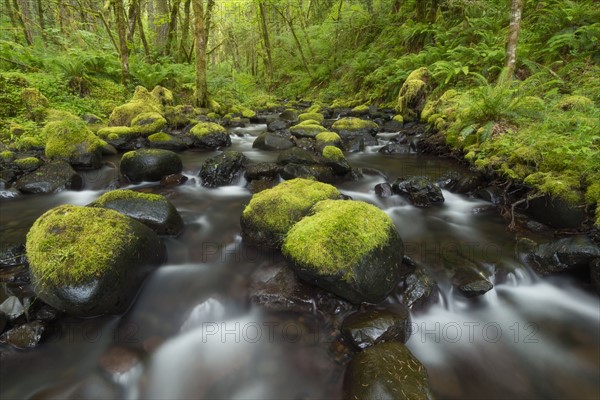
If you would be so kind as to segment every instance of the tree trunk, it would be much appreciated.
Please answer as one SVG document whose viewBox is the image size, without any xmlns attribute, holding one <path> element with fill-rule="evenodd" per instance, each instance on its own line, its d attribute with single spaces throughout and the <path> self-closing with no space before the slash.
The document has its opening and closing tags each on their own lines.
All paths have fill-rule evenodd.
<svg viewBox="0 0 600 400">
<path fill-rule="evenodd" d="M 155 45 L 158 53 L 163 54 L 165 50 L 168 36 L 169 26 L 168 22 L 169 10 L 168 5 L 166 0 L 149 0 L 152 1 L 156 1 L 155 5 L 159 24 L 156 25 Z"/>
<path fill-rule="evenodd" d="M 36 10 L 38 21 L 40 28 L 42 37 L 45 43 L 46 39 L 46 35 L 45 28 L 46 30 L 44 16 L 42 5 L 42 1 L 41 0 L 37 0 L 36 3 Z"/>
<path fill-rule="evenodd" d="M 142 14 L 140 5 L 138 3 L 139 11 L 137 14 L 137 21 L 139 32 L 143 47 L 144 47 L 144 52 L 149 62 L 151 62 L 152 58 L 149 47 L 146 37 L 142 21 Z"/>
<path fill-rule="evenodd" d="M 138 14 L 140 10 L 139 0 L 131 0 L 129 5 L 128 14 L 128 19 L 127 40 L 129 43 L 133 43 L 134 36 L 138 18 Z"/>
<path fill-rule="evenodd" d="M 506 52 L 506 61 L 507 77 L 511 79 L 514 73 L 516 65 L 516 59 L 517 47 L 520 30 L 520 22 L 521 22 L 524 0 L 511 0 L 510 15 L 510 21 L 508 41 Z"/>
<path fill-rule="evenodd" d="M 121 80 L 122 84 L 127 84 L 129 77 L 129 70 L 128 49 L 126 35 L 125 10 L 124 9 L 123 0 L 114 0 L 113 4 L 119 39 L 119 50 L 121 62 Z"/>
<path fill-rule="evenodd" d="M 173 3 L 170 15 L 169 26 L 168 30 L 167 41 L 165 49 L 165 55 L 168 56 L 170 55 L 172 45 L 176 40 L 177 18 L 181 0 L 174 0 Z"/>
<path fill-rule="evenodd" d="M 266 18 L 267 18 L 265 9 L 264 0 L 259 1 L 259 8 L 261 28 L 263 38 L 263 42 L 265 47 L 266 59 L 265 67 L 268 79 L 270 82 L 273 78 L 273 67 L 271 53 L 271 47 Z"/>
<path fill-rule="evenodd" d="M 5 0 L 5 8 L 10 18 L 15 42 L 18 42 L 18 34 L 19 26 L 9 0 Z"/>
<path fill-rule="evenodd" d="M 196 106 L 203 107 L 207 107 L 208 103 L 208 95 L 206 75 L 206 53 L 205 30 L 205 18 L 202 0 L 192 0 L 192 4 L 195 18 L 194 28 L 195 26 L 195 38 L 196 42 L 195 51 L 196 58 L 195 63 L 195 83 L 196 87 L 195 96 L 195 100 Z"/>
<path fill-rule="evenodd" d="M 393 4 L 392 5 L 392 14 L 397 14 L 399 12 L 401 5 L 401 0 L 395 0 Z"/>
<path fill-rule="evenodd" d="M 291 18 L 286 17 L 286 15 L 277 8 L 278 7 L 273 6 L 277 12 L 281 15 L 284 20 L 288 25 L 300 54 L 303 65 L 309 76 L 312 78 L 312 73 L 309 67 L 301 44 L 295 31 Z"/>
<path fill-rule="evenodd" d="M 205 47 L 206 45 L 207 47 L 211 28 L 212 11 L 216 2 L 213 0 L 208 0 L 207 5 L 207 7 L 205 11 L 204 32 L 204 37 Z"/>
<path fill-rule="evenodd" d="M 427 17 L 428 22 L 432 24 L 436 22 L 437 16 L 437 12 L 439 0 L 431 0 L 431 4 Z"/>
<path fill-rule="evenodd" d="M 416 1 L 415 10 L 415 20 L 418 22 L 424 22 L 426 15 L 426 5 L 427 1 L 425 0 L 418 0 Z"/>
<path fill-rule="evenodd" d="M 33 45 L 31 33 L 24 19 L 21 9 L 17 0 L 13 0 L 13 2 L 14 12 L 21 27 L 26 41 L 28 45 Z"/>
<path fill-rule="evenodd" d="M 186 0 L 184 4 L 184 18 L 183 22 L 181 39 L 180 46 L 180 55 L 179 60 L 188 60 L 189 61 L 190 57 L 187 50 L 186 51 L 189 39 L 190 19 L 190 12 L 191 0 Z"/>
</svg>

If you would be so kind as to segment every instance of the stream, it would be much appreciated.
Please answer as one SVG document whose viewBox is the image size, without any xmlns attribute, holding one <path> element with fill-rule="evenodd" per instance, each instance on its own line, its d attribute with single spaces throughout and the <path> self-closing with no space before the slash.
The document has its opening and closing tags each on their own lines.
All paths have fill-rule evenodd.
<svg viewBox="0 0 600 400">
<path fill-rule="evenodd" d="M 248 279 L 256 269 L 282 262 L 282 256 L 247 247 L 241 242 L 239 218 L 251 195 L 244 183 L 210 190 L 201 186 L 197 175 L 204 160 L 218 152 L 180 152 L 188 182 L 180 187 L 166 188 L 152 182 L 126 187 L 165 195 L 176 206 L 186 224 L 182 236 L 165 239 L 169 260 L 148 277 L 130 309 L 124 315 L 84 319 L 60 317 L 47 339 L 36 350 L 20 351 L 0 347 L 0 395 L 1 399 L 100 398 L 155 398 L 308 399 L 341 398 L 344 370 L 348 357 L 332 332 L 329 320 L 316 311 L 301 314 L 268 311 L 247 301 Z M 518 262 L 514 255 L 515 237 L 493 206 L 485 201 L 444 191 L 445 204 L 428 208 L 415 208 L 399 195 L 381 199 L 372 191 L 375 185 L 402 175 L 423 175 L 437 179 L 451 171 L 464 172 L 464 167 L 450 160 L 422 154 L 382 155 L 374 145 L 363 152 L 346 155 L 352 167 L 369 168 L 361 179 L 336 185 L 344 195 L 374 204 L 391 216 L 404 242 L 406 254 L 432 272 L 440 290 L 430 304 L 411 310 L 411 336 L 406 345 L 427 369 L 433 394 L 439 399 L 560 399 L 600 398 L 600 301 L 598 295 L 581 288 L 574 279 L 564 276 L 540 279 Z M 100 196 L 118 176 L 118 156 L 106 158 L 102 170 L 83 172 L 85 190 L 44 196 L 21 196 L 0 202 L 0 240 L 22 239 L 33 222 L 44 212 L 60 204 L 86 205 Z M 458 250 L 486 267 L 486 276 L 495 287 L 479 298 L 468 299 L 455 292 L 447 277 L 439 269 L 441 255 Z M 252 142 L 266 125 L 250 125 L 233 130 L 231 150 L 241 151 L 253 161 L 274 161 L 278 153 L 252 149 Z M 385 301 L 392 303 L 402 300 L 397 292 Z M 3 287 L 0 291 L 0 303 L 9 296 Z"/>
</svg>

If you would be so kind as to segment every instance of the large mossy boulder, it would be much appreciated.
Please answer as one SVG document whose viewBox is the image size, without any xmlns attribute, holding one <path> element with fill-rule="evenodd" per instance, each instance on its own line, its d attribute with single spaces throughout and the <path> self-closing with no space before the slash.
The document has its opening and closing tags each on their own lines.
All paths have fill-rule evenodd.
<svg viewBox="0 0 600 400">
<path fill-rule="evenodd" d="M 142 281 L 150 271 L 164 260 L 166 250 L 155 232 L 138 221 L 109 209 L 63 205 L 50 210 L 37 219 L 27 235 L 26 248 L 34 289 L 39 298 L 50 305 L 71 315 L 87 317 L 96 315 L 120 313 L 126 310 L 133 299 Z"/>
<path fill-rule="evenodd" d="M 357 137 L 366 136 L 373 136 L 378 132 L 379 126 L 375 122 L 352 117 L 346 117 L 338 120 L 332 125 L 332 129 L 338 133 L 342 139 L 346 140 Z"/>
<path fill-rule="evenodd" d="M 298 124 L 293 126 L 289 129 L 292 134 L 297 137 L 302 138 L 314 138 L 320 133 L 325 132 L 328 130 L 315 120 L 304 120 Z"/>
<path fill-rule="evenodd" d="M 324 119 L 324 115 L 318 112 L 306 112 L 308 113 L 303 113 L 299 115 L 298 116 L 298 120 L 301 122 L 309 120 L 313 120 L 319 122 L 317 123 L 322 123 Z"/>
<path fill-rule="evenodd" d="M 406 122 L 419 120 L 427 99 L 428 89 L 429 72 L 425 66 L 411 72 L 411 73 L 403 84 L 399 92 L 396 109 L 403 119 Z"/>
<path fill-rule="evenodd" d="M 109 118 L 109 126 L 114 127 L 114 126 L 129 127 L 134 119 L 140 115 L 146 113 L 161 113 L 162 109 L 161 105 L 157 98 L 145 88 L 139 85 L 135 90 L 134 94 L 131 100 L 127 103 L 117 107 L 113 110 Z"/>
<path fill-rule="evenodd" d="M 87 206 L 98 207 L 114 210 L 129 217 L 133 218 L 154 230 L 157 234 L 176 236 L 182 231 L 184 224 L 180 215 L 174 206 L 168 199 L 163 196 L 155 194 L 142 193 L 130 190 L 116 190 L 105 193 L 92 203 Z"/>
<path fill-rule="evenodd" d="M 76 168 L 100 168 L 102 160 L 102 148 L 107 144 L 100 139 L 90 130 L 85 122 L 73 116 L 73 118 L 69 118 L 59 121 L 53 121 L 48 123 L 44 128 L 44 134 L 47 138 L 45 150 L 45 154 L 49 159 L 66 161 Z"/>
<path fill-rule="evenodd" d="M 434 399 L 429 387 L 427 373 L 422 364 L 413 356 L 404 344 L 391 342 L 393 343 L 381 343 L 366 349 L 355 356 L 348 365 L 344 377 L 344 399 L 355 400 L 425 400 Z"/>
<path fill-rule="evenodd" d="M 118 126 L 102 128 L 98 130 L 98 135 L 103 138 L 109 140 L 124 139 L 130 141 L 139 137 L 147 137 L 153 134 L 161 131 L 166 127 L 167 123 L 166 119 L 158 112 L 150 111 L 152 112 L 144 112 L 134 117 L 129 126 Z"/>
<path fill-rule="evenodd" d="M 227 151 L 208 159 L 202 165 L 199 175 L 203 186 L 211 188 L 222 186 L 231 185 L 237 182 L 241 176 L 242 172 L 249 163 L 249 159 L 242 153 L 235 151 Z"/>
<path fill-rule="evenodd" d="M 335 174 L 339 175 L 343 175 L 348 173 L 351 171 L 351 167 L 344 155 L 342 151 L 338 147 L 332 146 L 325 146 L 322 152 L 322 156 L 325 161 L 325 165 L 329 167 L 333 170 Z"/>
<path fill-rule="evenodd" d="M 319 133 L 315 138 L 316 140 L 317 147 L 322 148 L 326 146 L 331 146 L 342 147 L 342 139 L 338 134 L 334 132 L 327 131 Z"/>
<path fill-rule="evenodd" d="M 187 147 L 185 143 L 180 139 L 167 134 L 163 132 L 159 132 L 151 135 L 148 137 L 148 141 L 151 147 L 161 149 L 173 151 L 179 151 L 183 150 Z"/>
<path fill-rule="evenodd" d="M 209 122 L 200 122 L 193 127 L 189 132 L 192 137 L 195 146 L 204 149 L 216 149 L 231 146 L 231 139 L 225 128 L 217 123 Z"/>
<path fill-rule="evenodd" d="M 396 286 L 400 280 L 403 255 L 403 244 L 391 218 L 377 207 L 360 201 L 325 200 L 316 204 L 310 211 L 311 215 L 303 218 L 290 229 L 283 243 L 282 252 L 301 278 L 338 295 L 354 303 L 368 302 L 377 303 L 383 301 Z"/>
<path fill-rule="evenodd" d="M 83 186 L 83 179 L 67 162 L 61 161 L 55 161 L 44 165 L 35 171 L 20 178 L 16 183 L 16 187 L 21 193 L 28 194 L 47 194 L 59 192 L 65 190 L 81 190 Z"/>
<path fill-rule="evenodd" d="M 155 149 L 142 149 L 125 153 L 122 157 L 120 167 L 120 172 L 132 182 L 151 181 L 159 181 L 164 177 L 169 175 L 178 174 L 182 171 L 183 167 L 180 157 L 175 153 L 167 150 Z"/>
<path fill-rule="evenodd" d="M 275 187 L 258 193 L 254 195 L 244 210 L 241 217 L 242 236 L 245 242 L 269 248 L 279 248 L 290 228 L 309 212 L 312 206 L 322 200 L 340 198 L 340 193 L 335 187 L 324 183 L 299 178 L 283 182 Z"/>
</svg>

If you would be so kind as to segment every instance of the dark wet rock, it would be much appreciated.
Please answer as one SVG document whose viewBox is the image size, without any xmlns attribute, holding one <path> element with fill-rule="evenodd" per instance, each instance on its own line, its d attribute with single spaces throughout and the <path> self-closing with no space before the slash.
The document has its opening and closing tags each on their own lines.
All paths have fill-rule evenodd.
<svg viewBox="0 0 600 400">
<path fill-rule="evenodd" d="M 392 188 L 390 184 L 388 183 L 381 183 L 376 185 L 374 189 L 375 193 L 378 197 L 385 198 L 392 196 Z"/>
<path fill-rule="evenodd" d="M 439 183 L 439 186 L 454 193 L 458 193 L 463 194 L 472 193 L 476 192 L 479 187 L 484 183 L 484 179 L 481 175 L 477 173 L 473 173 L 469 172 L 464 174 L 452 174 L 443 178 L 442 182 Z"/>
<path fill-rule="evenodd" d="M 133 182 L 150 181 L 159 181 L 164 177 L 169 175 L 181 173 L 183 166 L 180 157 L 175 153 L 167 150 L 155 149 L 140 149 L 142 150 L 131 151 L 124 154 L 121 159 L 120 170 L 123 175 Z"/>
<path fill-rule="evenodd" d="M 316 140 L 312 138 L 298 138 L 294 137 L 293 141 L 294 141 L 295 146 L 301 149 L 311 152 L 315 150 Z"/>
<path fill-rule="evenodd" d="M 378 144 L 378 142 L 376 138 L 368 134 L 356 136 L 350 138 L 344 139 L 344 145 L 348 152 L 353 153 L 357 152 L 361 152 L 365 150 L 365 146 L 374 146 Z"/>
<path fill-rule="evenodd" d="M 11 329 L 0 335 L 0 343 L 7 344 L 18 349 L 31 349 L 36 347 L 41 341 L 46 328 L 45 324 L 39 321 L 33 321 Z"/>
<path fill-rule="evenodd" d="M 132 218 L 142 223 L 152 229 L 160 235 L 167 235 L 176 236 L 180 234 L 183 229 L 183 220 L 173 204 L 166 197 L 159 195 L 142 193 L 130 190 L 114 190 L 104 194 L 88 206 L 110 209 Z"/>
<path fill-rule="evenodd" d="M 38 298 L 55 308 L 66 312 L 71 315 L 88 317 L 104 314 L 121 314 L 130 304 L 148 273 L 165 259 L 166 250 L 156 233 L 140 222 L 109 209 L 63 205 L 50 210 L 37 219 L 28 233 L 26 246 L 33 286 Z"/>
<path fill-rule="evenodd" d="M 9 296 L 0 306 L 0 311 L 4 313 L 8 318 L 10 320 L 15 320 L 24 315 L 26 310 L 22 303 L 20 299 L 15 296 Z"/>
<path fill-rule="evenodd" d="M 595 259 L 590 265 L 590 273 L 591 281 L 595 288 L 599 295 L 600 293 L 600 258 Z"/>
<path fill-rule="evenodd" d="M 280 171 L 281 177 L 286 180 L 290 180 L 296 178 L 306 178 L 315 179 L 321 182 L 331 183 L 335 181 L 336 179 L 332 169 L 326 166 L 312 165 L 304 165 L 292 163 L 285 165 Z"/>
<path fill-rule="evenodd" d="M 584 208 L 571 205 L 562 200 L 546 196 L 533 199 L 528 202 L 528 207 L 525 212 L 541 223 L 545 224 L 558 229 L 578 228 L 585 220 L 587 216 Z"/>
<path fill-rule="evenodd" d="M 350 362 L 347 367 L 344 378 L 344 391 L 346 399 L 359 400 L 428 400 L 434 398 L 429 388 L 427 373 L 423 366 L 410 352 L 404 344 L 395 342 L 388 343 L 380 343 L 370 347 L 357 354 Z"/>
<path fill-rule="evenodd" d="M 307 165 L 315 165 L 319 164 L 319 160 L 310 152 L 306 150 L 294 147 L 279 154 L 277 160 L 277 164 L 282 165 L 292 164 Z"/>
<path fill-rule="evenodd" d="M 130 349 L 120 346 L 113 346 L 106 350 L 100 357 L 98 361 L 99 366 L 105 373 L 116 381 L 119 381 L 119 378 L 130 372 L 137 367 L 141 367 L 141 361 L 138 355 Z"/>
<path fill-rule="evenodd" d="M 269 132 L 284 131 L 288 129 L 291 125 L 292 124 L 288 121 L 284 120 L 276 120 L 270 123 L 269 123 L 267 128 Z"/>
<path fill-rule="evenodd" d="M 102 375 L 98 373 L 87 374 L 84 378 L 79 378 L 75 381 L 70 380 L 44 388 L 34 393 L 31 399 L 51 399 L 74 400 L 90 399 L 101 400 L 107 400 L 122 399 L 128 397 L 124 389 L 118 384 L 112 381 L 110 377 Z"/>
<path fill-rule="evenodd" d="M 160 181 L 160 185 L 162 186 L 171 187 L 182 185 L 187 182 L 188 178 L 185 176 L 181 174 L 174 174 L 163 177 Z"/>
<path fill-rule="evenodd" d="M 429 207 L 433 204 L 444 203 L 444 198 L 441 189 L 427 177 L 421 176 L 412 176 L 414 177 L 401 178 L 397 179 L 392 185 L 394 193 L 407 196 L 412 204 L 418 207 Z"/>
<path fill-rule="evenodd" d="M 268 162 L 252 164 L 246 167 L 245 176 L 246 180 L 250 181 L 254 180 L 263 179 L 272 179 L 276 178 L 279 173 L 280 168 L 277 164 Z"/>
<path fill-rule="evenodd" d="M 279 118 L 286 121 L 293 121 L 297 120 L 298 116 L 297 112 L 293 110 L 286 110 L 279 114 Z"/>
<path fill-rule="evenodd" d="M 221 186 L 232 185 L 238 181 L 242 172 L 249 163 L 249 159 L 242 153 L 235 151 L 227 151 L 205 161 L 201 168 L 199 175 L 202 181 L 202 186 L 213 188 Z"/>
<path fill-rule="evenodd" d="M 285 150 L 294 147 L 294 143 L 293 143 L 289 134 L 285 132 L 264 132 L 257 137 L 253 143 L 252 147 L 267 151 L 276 150 Z"/>
<path fill-rule="evenodd" d="M 410 153 L 410 148 L 406 145 L 401 144 L 397 143 L 388 143 L 379 150 L 379 153 L 386 154 L 406 154 Z"/>
<path fill-rule="evenodd" d="M 493 288 L 493 284 L 485 277 L 483 268 L 471 260 L 461 253 L 442 253 L 442 259 L 445 271 L 450 275 L 452 284 L 462 295 L 469 298 L 476 297 L 484 294 Z"/>
<path fill-rule="evenodd" d="M 458 286 L 458 291 L 466 297 L 470 298 L 479 296 L 484 294 L 493 288 L 493 284 L 486 279 L 482 277 L 473 277 L 472 279 L 468 279 L 465 283 Z"/>
<path fill-rule="evenodd" d="M 401 122 L 391 119 L 393 120 L 386 121 L 383 125 L 383 130 L 386 132 L 398 132 L 402 130 L 404 124 Z"/>
<path fill-rule="evenodd" d="M 0 190 L 6 189 L 10 184 L 16 180 L 17 176 L 17 175 L 14 170 L 10 169 L 2 169 L 0 172 Z"/>
<path fill-rule="evenodd" d="M 501 189 L 495 186 L 489 186 L 491 187 L 486 187 L 479 190 L 475 193 L 475 196 L 486 201 L 490 202 L 495 205 L 500 205 L 503 200 L 503 194 Z"/>
<path fill-rule="evenodd" d="M 341 311 L 351 309 L 351 305 L 338 297 L 300 281 L 286 263 L 278 263 L 257 269 L 250 278 L 249 297 L 253 303 L 274 311 L 289 311 L 303 313 L 312 313 L 318 310 L 331 314 L 335 314 Z"/>
<path fill-rule="evenodd" d="M 403 243 L 390 217 L 377 207 L 360 201 L 325 200 L 318 203 L 312 208 L 311 215 L 303 218 L 289 231 L 283 242 L 282 252 L 300 277 L 306 281 L 338 295 L 353 303 L 369 302 L 377 303 L 383 300 L 396 286 L 402 274 Z M 368 219 L 363 217 L 369 215 Z"/>
<path fill-rule="evenodd" d="M 210 122 L 200 122 L 192 128 L 189 132 L 192 137 L 195 146 L 204 149 L 216 149 L 231 146 L 231 138 L 224 127 L 218 124 Z"/>
<path fill-rule="evenodd" d="M 182 140 L 178 138 L 161 132 L 149 136 L 148 139 L 150 147 L 158 149 L 170 150 L 176 152 L 181 151 L 187 148 L 187 146 Z"/>
<path fill-rule="evenodd" d="M 0 267 L 13 266 L 20 265 L 24 263 L 25 248 L 23 243 L 10 243 L 7 241 L 3 240 L 0 244 Z"/>
<path fill-rule="evenodd" d="M 248 182 L 247 189 L 253 194 L 269 189 L 277 185 L 278 182 L 272 179 L 264 178 L 266 179 L 259 179 L 253 180 Z"/>
<path fill-rule="evenodd" d="M 55 161 L 44 165 L 35 171 L 20 178 L 16 183 L 16 187 L 21 193 L 30 194 L 46 194 L 59 192 L 65 190 L 80 190 L 83 186 L 83 180 L 79 174 L 75 172 L 71 166 L 67 162 L 61 161 Z"/>
<path fill-rule="evenodd" d="M 437 300 L 438 289 L 435 281 L 422 266 L 418 265 L 416 269 L 404 278 L 402 287 L 401 296 L 402 301 L 409 309 L 418 308 L 436 302 Z"/>
<path fill-rule="evenodd" d="M 52 307 L 48 305 L 44 305 L 36 312 L 35 317 L 36 319 L 43 322 L 49 322 L 53 321 L 58 317 L 59 313 L 59 311 Z"/>
<path fill-rule="evenodd" d="M 377 308 L 373 307 L 358 311 L 346 317 L 343 322 L 341 328 L 341 333 L 346 340 L 358 349 L 363 349 L 378 343 L 387 342 L 398 342 L 405 343 L 408 339 L 411 333 L 411 326 L 409 313 L 405 306 L 400 305 L 388 306 L 385 308 Z"/>
<path fill-rule="evenodd" d="M 590 266 L 595 259 L 600 258 L 600 247 L 586 236 L 575 236 L 557 240 L 553 242 L 542 244 L 534 248 L 531 244 L 529 247 L 528 257 L 529 265 L 538 273 L 542 275 L 546 275 Z M 521 248 L 525 247 L 521 244 Z"/>
<path fill-rule="evenodd" d="M 2 311 L 0 311 L 0 334 L 2 334 L 7 325 L 8 321 L 8 318 L 6 314 Z"/>
</svg>

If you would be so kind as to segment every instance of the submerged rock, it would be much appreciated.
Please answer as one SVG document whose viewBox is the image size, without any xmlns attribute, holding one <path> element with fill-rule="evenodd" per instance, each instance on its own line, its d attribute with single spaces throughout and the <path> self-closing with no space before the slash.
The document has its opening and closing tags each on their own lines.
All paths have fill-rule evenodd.
<svg viewBox="0 0 600 400">
<path fill-rule="evenodd" d="M 392 188 L 390 184 L 386 183 L 379 183 L 381 184 L 377 184 L 374 188 L 375 194 L 379 197 L 384 198 L 391 197 L 393 193 L 392 192 Z"/>
<path fill-rule="evenodd" d="M 202 186 L 213 188 L 221 186 L 231 185 L 235 183 L 239 180 L 241 173 L 249 163 L 249 159 L 242 153 L 235 151 L 228 151 L 208 159 L 202 165 L 199 175 L 202 181 Z"/>
<path fill-rule="evenodd" d="M 139 222 L 110 209 L 64 205 L 50 210 L 37 219 L 27 235 L 26 249 L 31 271 L 32 283 L 38 297 L 51 306 L 75 316 L 92 316 L 110 313 L 122 313 L 134 298 L 140 284 L 153 267 L 161 263 L 165 257 L 165 249 L 155 232 Z"/>
<path fill-rule="evenodd" d="M 435 281 L 422 266 L 417 265 L 416 269 L 404 278 L 402 293 L 402 302 L 410 309 L 416 308 L 435 302 L 437 298 L 438 289 Z"/>
<path fill-rule="evenodd" d="M 354 303 L 368 302 L 377 303 L 383 300 L 396 286 L 400 278 L 403 252 L 403 244 L 391 218 L 380 209 L 372 205 L 358 201 L 325 200 L 316 204 L 311 210 L 311 215 L 302 219 L 290 229 L 283 243 L 282 252 L 301 278 L 336 294 Z"/>
<path fill-rule="evenodd" d="M 336 188 L 327 184 L 304 179 L 293 179 L 282 183 L 271 189 L 262 191 L 254 195 L 242 213 L 241 220 L 242 236 L 245 242 L 271 248 L 279 248 L 285 236 L 293 225 L 306 215 L 312 206 L 322 200 L 339 198 L 340 194 Z"/>
<path fill-rule="evenodd" d="M 154 230 L 157 234 L 176 236 L 180 234 L 183 229 L 183 221 L 180 215 L 174 206 L 168 199 L 161 195 L 141 193 L 130 190 L 114 190 L 104 194 L 88 206 L 104 208 L 114 210 L 122 214 L 135 219 Z"/>
<path fill-rule="evenodd" d="M 18 349 L 28 349 L 35 348 L 41 341 L 46 328 L 45 324 L 39 321 L 33 321 L 11 329 L 0 335 L 0 343 L 7 344 Z"/>
<path fill-rule="evenodd" d="M 344 319 L 341 328 L 341 332 L 345 339 L 359 349 L 363 349 L 378 343 L 387 342 L 398 342 L 405 343 L 408 339 L 411 333 L 411 329 L 410 316 L 407 308 L 402 305 L 397 305 L 384 308 L 370 308 L 353 313 Z"/>
<path fill-rule="evenodd" d="M 344 391 L 346 399 L 357 400 L 428 400 L 433 398 L 428 383 L 427 373 L 424 367 L 411 353 L 405 345 L 395 342 L 377 344 L 364 350 L 356 355 L 350 362 L 347 367 L 344 378 Z"/>
<path fill-rule="evenodd" d="M 182 162 L 179 156 L 175 153 L 167 150 L 155 149 L 142 149 L 125 153 L 122 157 L 120 167 L 120 172 L 132 182 L 151 181 L 160 181 L 163 177 L 174 174 L 179 174 L 183 168 Z"/>
<path fill-rule="evenodd" d="M 16 188 L 21 192 L 27 194 L 46 194 L 59 192 L 65 190 L 80 190 L 83 186 L 83 180 L 79 174 L 75 172 L 67 162 L 63 161 L 56 161 L 44 165 L 35 171 L 19 179 L 16 183 Z"/>
<path fill-rule="evenodd" d="M 392 185 L 394 193 L 407 196 L 413 205 L 419 207 L 429 207 L 433 204 L 443 203 L 445 199 L 444 198 L 441 189 L 427 177 L 421 176 L 412 176 L 414 177 L 402 178 L 397 179 Z"/>
<path fill-rule="evenodd" d="M 586 236 L 573 236 L 537 246 L 531 245 L 527 257 L 530 265 L 538 274 L 545 275 L 581 268 L 588 268 L 594 260 L 600 257 L 600 247 Z"/>
</svg>

